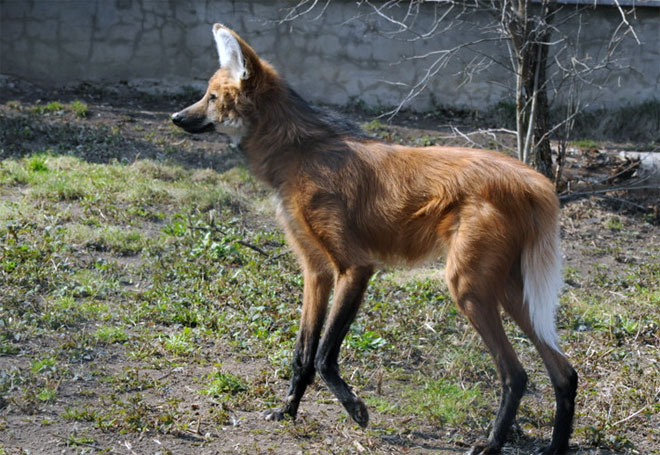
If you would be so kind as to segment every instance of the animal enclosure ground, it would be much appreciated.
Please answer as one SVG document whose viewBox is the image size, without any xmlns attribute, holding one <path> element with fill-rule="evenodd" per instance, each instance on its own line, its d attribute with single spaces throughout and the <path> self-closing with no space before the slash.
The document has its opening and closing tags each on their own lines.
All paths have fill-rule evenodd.
<svg viewBox="0 0 660 455">
<path fill-rule="evenodd" d="M 476 334 L 449 299 L 439 262 L 411 273 L 389 268 L 373 277 L 364 305 L 343 346 L 341 364 L 344 376 L 369 406 L 372 422 L 365 430 L 352 423 L 323 384 L 316 381 L 302 401 L 298 421 L 266 422 L 259 412 L 278 405 L 288 386 L 291 355 L 299 318 L 302 280 L 298 268 L 274 220 L 274 208 L 268 191 L 250 176 L 239 153 L 217 135 L 186 135 L 171 124 L 168 114 L 195 100 L 192 91 L 171 97 L 90 86 L 52 93 L 17 81 L 0 94 L 0 454 L 82 453 L 135 454 L 300 454 L 457 454 L 486 433 L 495 411 L 500 387 L 493 365 Z M 569 200 L 561 210 L 565 287 L 558 321 L 562 344 L 580 375 L 573 454 L 660 454 L 660 236 L 656 192 Z M 531 379 L 505 454 L 525 454 L 549 440 L 554 409 L 552 389 L 534 349 L 513 324 L 506 327 Z M 510 138 L 497 134 L 463 135 L 430 128 L 438 119 L 410 115 L 397 127 L 353 113 L 369 133 L 391 140 L 421 145 L 445 143 L 505 148 Z M 592 152 L 571 154 L 570 178 L 588 168 L 597 181 L 611 169 L 588 160 Z"/>
</svg>

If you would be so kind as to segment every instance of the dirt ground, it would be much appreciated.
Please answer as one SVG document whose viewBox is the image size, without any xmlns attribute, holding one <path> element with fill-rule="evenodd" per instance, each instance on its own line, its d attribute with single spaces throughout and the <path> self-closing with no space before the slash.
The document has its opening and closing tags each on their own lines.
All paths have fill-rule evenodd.
<svg viewBox="0 0 660 455">
<path fill-rule="evenodd" d="M 30 382 L 20 383 L 42 353 L 52 352 L 77 335 L 69 328 L 40 335 L 36 332 L 8 332 L 8 314 L 0 318 L 12 349 L 0 353 L 0 373 L 5 385 L 0 400 L 0 454 L 110 453 L 115 454 L 303 454 L 307 453 L 444 454 L 462 453 L 488 429 L 438 424 L 396 409 L 402 381 L 379 368 L 355 374 L 366 393 L 376 397 L 370 406 L 371 426 L 363 430 L 352 423 L 325 387 L 317 381 L 305 397 L 297 422 L 272 423 L 264 420 L 259 412 L 276 404 L 263 396 L 283 397 L 289 380 L 267 356 L 249 355 L 220 339 L 202 335 L 193 356 L 175 362 L 157 338 L 141 343 L 100 343 L 80 350 L 65 375 L 55 376 L 57 396 L 54 400 L 28 399 Z M 635 149 L 635 144 L 595 144 L 574 147 L 569 156 L 562 192 L 562 242 L 565 260 L 567 292 L 563 303 L 570 306 L 563 324 L 568 354 L 576 360 L 577 369 L 588 378 L 578 400 L 577 430 L 572 454 L 660 453 L 658 402 L 660 395 L 660 342 L 658 286 L 660 253 L 659 190 L 598 192 L 609 186 L 647 186 L 634 162 L 619 158 L 617 151 Z M 19 159 L 67 140 L 84 151 L 84 160 L 90 163 L 130 163 L 147 159 L 167 162 L 194 172 L 226 172 L 245 163 L 241 155 L 220 136 L 181 135 L 167 122 L 170 113 L 196 100 L 194 93 L 171 95 L 139 92 L 129 85 L 106 87 L 84 85 L 65 90 L 42 89 L 22 81 L 5 80 L 0 95 L 0 119 L 5 130 L 0 160 Z M 448 126 L 453 120 L 409 113 L 389 124 L 366 113 L 348 110 L 347 115 L 362 123 L 368 132 L 390 140 L 422 145 L 439 144 L 482 146 L 504 150 L 512 144 L 512 137 L 502 132 L 472 133 L 469 128 L 459 132 Z M 219 362 L 223 371 L 241 378 L 251 386 L 267 390 L 264 394 L 235 399 L 229 404 L 199 393 L 199 379 L 212 374 Z M 611 323 L 595 335 L 600 319 L 586 306 L 593 287 L 597 299 L 607 300 L 612 316 L 637 289 L 643 289 L 645 299 L 628 318 L 637 322 L 631 333 L 615 334 L 617 323 Z M 101 260 L 112 261 L 117 270 L 131 270 L 146 261 L 141 255 L 119 255 L 95 249 L 77 249 L 75 261 L 89 265 Z M 505 447 L 503 454 L 527 454 L 549 437 L 550 425 L 548 421 L 530 437 L 524 422 L 515 428 L 513 442 Z M 83 119 L 61 111 L 34 117 L 25 112 L 54 100 L 67 104 L 79 99 L 89 107 Z M 548 420 L 551 391 L 538 387 L 524 397 L 537 419 Z M 635 374 L 647 388 L 618 408 L 618 394 L 641 386 L 627 384 Z M 27 192 L 26 186 L 2 185 L 0 196 L 7 201 L 19 201 Z M 490 399 L 496 396 L 499 386 L 493 374 L 480 377 Z M 21 144 L 8 128 L 36 130 Z M 348 377 L 364 365 L 348 357 L 346 371 Z M 373 404 L 381 395 L 394 404 L 395 409 L 380 408 Z M 130 424 L 133 411 L 147 421 L 140 430 Z M 144 221 L 143 232 L 162 230 L 158 221 Z M 392 359 L 411 371 L 421 367 L 409 359 Z M 128 331 L 139 339 L 141 331 L 158 322 L 147 322 Z M 472 331 L 457 339 L 480 346 Z M 105 408 L 121 426 L 97 417 Z M 146 351 L 163 360 L 164 364 L 143 360 Z M 95 327 L 89 320 L 74 329 L 82 333 Z M 185 422 L 171 431 L 165 419 Z M 277 230 L 272 217 L 260 229 Z M 138 285 L 130 280 L 120 285 L 128 289 Z M 176 209 L 162 208 L 167 219 Z M 267 198 L 267 191 L 259 188 L 255 194 Z M 543 368 L 537 363 L 533 370 L 541 376 Z M 522 354 L 524 364 L 535 353 Z M 634 357 L 635 369 L 624 368 Z M 177 330 L 175 326 L 160 329 L 164 332 Z M 74 409 L 78 418 L 66 418 Z M 612 356 L 625 348 L 621 358 Z"/>
</svg>

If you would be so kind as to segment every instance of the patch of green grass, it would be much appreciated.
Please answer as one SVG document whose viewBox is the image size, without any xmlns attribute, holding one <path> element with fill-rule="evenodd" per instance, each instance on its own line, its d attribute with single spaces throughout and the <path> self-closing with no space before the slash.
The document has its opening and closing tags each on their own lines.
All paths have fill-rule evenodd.
<svg viewBox="0 0 660 455">
<path fill-rule="evenodd" d="M 75 100 L 69 104 L 69 109 L 77 116 L 81 118 L 87 117 L 88 113 L 88 105 L 83 102 L 79 100 Z"/>
<path fill-rule="evenodd" d="M 362 124 L 362 128 L 366 131 L 372 133 L 380 132 L 388 127 L 384 124 L 378 119 L 374 119 L 374 120 Z"/>
<path fill-rule="evenodd" d="M 582 140 L 573 141 L 572 144 L 576 147 L 584 149 L 598 148 L 599 146 L 598 142 L 595 141 L 590 139 L 580 139 Z"/>
<path fill-rule="evenodd" d="M 69 327 L 74 327 L 90 320 L 96 319 L 108 309 L 106 304 L 93 300 L 79 301 L 74 296 L 70 296 L 57 297 L 47 303 L 40 315 L 40 320 L 44 326 L 54 329 Z"/>
<path fill-rule="evenodd" d="M 108 273 L 103 270 L 95 269 L 82 269 L 73 273 L 69 284 L 65 289 L 77 298 L 86 298 L 101 299 L 113 296 L 120 292 L 117 282 L 113 279 L 112 274 Z M 94 311 L 94 316 L 98 316 L 98 312 Z M 100 308 L 95 308 L 93 310 L 97 310 Z"/>
<path fill-rule="evenodd" d="M 204 391 L 205 394 L 217 397 L 222 397 L 226 395 L 233 395 L 247 390 L 247 386 L 239 377 L 216 369 L 215 371 L 208 376 L 208 384 Z"/>
<path fill-rule="evenodd" d="M 412 388 L 404 394 L 408 404 L 403 407 L 407 412 L 412 413 L 430 421 L 439 426 L 448 425 L 455 426 L 482 421 L 477 417 L 480 408 L 484 406 L 482 386 L 478 383 L 466 388 L 454 382 L 442 378 L 437 380 L 426 381 L 419 387 Z"/>
<path fill-rule="evenodd" d="M 51 356 L 52 357 L 47 357 L 37 360 L 33 361 L 30 368 L 33 373 L 41 375 L 50 374 L 56 371 L 57 359 Z"/>
<path fill-rule="evenodd" d="M 67 105 L 58 101 L 51 101 L 45 104 L 37 104 L 28 109 L 31 113 L 39 115 L 49 114 L 68 110 L 74 113 L 77 117 L 82 118 L 86 117 L 88 114 L 88 105 L 79 100 L 75 100 Z M 18 102 L 11 102 L 6 105 L 13 109 L 21 110 L 24 107 Z"/>
<path fill-rule="evenodd" d="M 387 341 L 383 338 L 373 331 L 361 331 L 354 326 L 351 333 L 347 336 L 346 341 L 347 345 L 356 350 L 361 352 L 369 350 L 376 350 L 387 345 Z"/>
<path fill-rule="evenodd" d="M 29 183 L 31 187 L 30 195 L 34 198 L 55 201 L 61 200 L 66 201 L 70 201 L 92 196 L 102 183 L 101 181 L 95 180 L 93 175 L 78 171 L 70 171 L 59 167 L 68 164 L 65 159 L 59 158 L 50 158 L 52 172 L 35 171 L 34 167 L 35 157 L 31 157 L 27 159 L 25 166 L 28 172 L 25 174 L 21 175 L 20 171 L 15 172 L 14 178 L 16 182 L 23 183 Z M 36 159 L 40 160 L 40 155 L 36 155 Z"/>
<path fill-rule="evenodd" d="M 35 155 L 28 159 L 26 167 L 28 171 L 33 172 L 46 172 L 49 170 L 47 164 L 47 156 L 43 155 Z"/>
<path fill-rule="evenodd" d="M 122 343 L 128 340 L 128 335 L 125 330 L 119 327 L 113 326 L 101 326 L 93 333 L 93 337 L 100 342 L 108 344 L 118 343 Z"/>
<path fill-rule="evenodd" d="M 23 166 L 20 162 L 13 160 L 5 160 L 0 163 L 0 184 L 5 185 L 19 185 L 29 183 L 30 179 L 30 172 L 27 166 Z"/>
<path fill-rule="evenodd" d="M 98 251 L 109 251 L 122 256 L 130 256 L 135 255 L 142 251 L 147 245 L 148 241 L 140 230 L 123 228 L 118 226 L 110 226 L 99 228 L 89 226 L 82 224 L 72 223 L 65 227 L 65 239 L 72 244 Z"/>
<path fill-rule="evenodd" d="M 56 389 L 49 387 L 42 387 L 38 392 L 36 396 L 37 399 L 43 402 L 47 402 L 51 403 L 54 402 L 57 396 L 57 392 Z"/>
<path fill-rule="evenodd" d="M 606 226 L 613 231 L 620 231 L 624 228 L 624 224 L 620 218 L 616 216 L 612 216 L 607 219 Z"/>
<path fill-rule="evenodd" d="M 101 165 L 84 162 L 75 157 L 50 155 L 50 152 L 28 156 L 21 160 L 5 160 L 0 166 L 0 184 L 17 185 L 29 185 L 29 196 L 35 200 L 47 200 L 53 202 L 78 202 L 83 206 L 89 222 L 100 224 L 110 218 L 115 221 L 128 222 L 135 218 L 146 218 L 151 221 L 160 221 L 164 219 L 163 210 L 154 209 L 154 206 L 175 205 L 205 212 L 214 209 L 244 210 L 243 198 L 229 186 L 239 186 L 231 176 L 223 178 L 213 173 L 213 180 L 206 179 L 202 181 L 185 178 L 190 175 L 182 168 L 146 160 L 137 161 L 130 165 Z"/>
<path fill-rule="evenodd" d="M 0 355 L 12 355 L 19 354 L 20 350 L 19 346 L 11 342 L 0 335 Z"/>
<path fill-rule="evenodd" d="M 89 405 L 82 408 L 71 408 L 67 407 L 60 415 L 63 419 L 71 421 L 84 422 L 91 422 L 96 420 L 98 412 L 94 411 Z"/>
<path fill-rule="evenodd" d="M 148 376 L 149 375 L 140 374 L 140 370 L 136 368 L 126 367 L 121 373 L 115 376 L 111 376 L 104 378 L 103 382 L 109 383 L 112 387 L 115 393 L 127 393 L 131 392 L 142 391 L 161 386 L 160 382 Z"/>
<path fill-rule="evenodd" d="M 184 356 L 192 353 L 195 349 L 195 345 L 193 342 L 192 333 L 190 327 L 185 327 L 181 332 L 169 334 L 163 341 L 163 346 L 170 352 L 179 356 Z"/>
<path fill-rule="evenodd" d="M 36 105 L 32 107 L 31 111 L 36 114 L 45 114 L 64 111 L 65 109 L 65 105 L 58 101 L 51 101 L 44 105 Z"/>
<path fill-rule="evenodd" d="M 70 434 L 66 437 L 65 442 L 66 446 L 69 447 L 88 446 L 92 444 L 96 443 L 96 441 L 93 437 L 89 436 L 74 434 Z"/>
</svg>

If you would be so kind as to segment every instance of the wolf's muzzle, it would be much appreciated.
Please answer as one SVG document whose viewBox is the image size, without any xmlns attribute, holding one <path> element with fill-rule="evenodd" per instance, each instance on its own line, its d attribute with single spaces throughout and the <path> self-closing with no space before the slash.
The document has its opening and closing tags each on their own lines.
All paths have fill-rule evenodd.
<svg viewBox="0 0 660 455">
<path fill-rule="evenodd" d="M 200 116 L 195 116 L 187 115 L 185 112 L 182 111 L 172 114 L 171 118 L 174 124 L 190 133 L 200 133 L 214 130 L 213 123 L 207 122 L 206 117 Z"/>
</svg>

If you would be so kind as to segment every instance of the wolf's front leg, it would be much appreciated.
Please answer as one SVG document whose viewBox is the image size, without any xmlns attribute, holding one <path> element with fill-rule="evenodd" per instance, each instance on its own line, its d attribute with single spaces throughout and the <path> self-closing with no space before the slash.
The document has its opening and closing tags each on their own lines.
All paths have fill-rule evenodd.
<svg viewBox="0 0 660 455">
<path fill-rule="evenodd" d="M 292 376 L 290 386 L 282 408 L 278 409 L 267 410 L 263 414 L 267 420 L 282 420 L 287 414 L 295 419 L 300 401 L 308 385 L 312 383 L 315 373 L 314 361 L 319 342 L 320 334 L 326 312 L 330 292 L 332 288 L 333 278 L 332 273 L 317 273 L 310 271 L 306 268 L 304 275 L 304 288 L 302 316 L 292 364 Z"/>
</svg>

